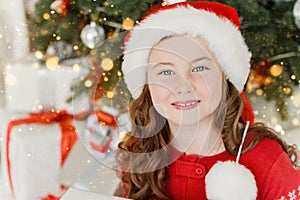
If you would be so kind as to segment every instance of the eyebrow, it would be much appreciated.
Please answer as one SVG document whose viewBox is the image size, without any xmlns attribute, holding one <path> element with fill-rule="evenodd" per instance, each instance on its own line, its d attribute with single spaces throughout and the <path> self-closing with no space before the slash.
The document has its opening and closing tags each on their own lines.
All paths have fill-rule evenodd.
<svg viewBox="0 0 300 200">
<path fill-rule="evenodd" d="M 175 66 L 175 64 L 171 62 L 158 62 L 160 63 L 156 63 L 153 67 L 154 68 L 160 65 L 164 65 Z M 207 59 L 211 60 L 212 59 L 206 56 L 203 57 L 201 57 L 193 59 L 191 62 L 192 63 L 206 59 Z"/>
<path fill-rule="evenodd" d="M 174 63 L 168 62 L 158 62 L 160 63 L 156 63 L 153 67 L 154 68 L 159 66 L 160 65 L 164 65 L 175 66 Z"/>
<path fill-rule="evenodd" d="M 191 61 L 191 62 L 195 62 L 206 59 L 211 60 L 211 58 L 206 56 L 204 56 L 202 57 L 196 58 Z"/>
</svg>

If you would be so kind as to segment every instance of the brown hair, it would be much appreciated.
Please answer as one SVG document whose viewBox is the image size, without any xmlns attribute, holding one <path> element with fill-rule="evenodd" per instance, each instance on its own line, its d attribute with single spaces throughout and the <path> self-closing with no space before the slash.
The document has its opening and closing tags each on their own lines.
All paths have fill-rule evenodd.
<svg viewBox="0 0 300 200">
<path fill-rule="evenodd" d="M 151 153 L 162 149 L 170 142 L 170 132 L 168 123 L 153 107 L 149 90 L 146 84 L 139 98 L 132 102 L 129 110 L 132 121 L 132 131 L 119 145 L 119 152 L 116 154 L 117 162 L 123 171 L 120 175 L 122 180 L 125 184 L 126 191 L 129 198 L 138 199 L 169 199 L 164 192 L 167 178 L 167 167 L 160 167 L 167 163 L 166 159 L 169 155 L 167 151 L 160 152 L 159 156 Z M 219 105 L 214 114 L 215 124 L 222 129 L 222 137 L 224 145 L 228 153 L 232 155 L 237 155 L 238 148 L 241 143 L 242 134 L 245 124 L 241 117 L 243 110 L 243 101 L 233 84 L 224 79 L 223 97 Z M 248 132 L 256 133 L 254 138 L 243 151 L 243 153 L 252 149 L 264 138 L 270 138 L 276 140 L 282 147 L 285 152 L 293 159 L 293 163 L 297 163 L 298 155 L 295 147 L 289 146 L 278 136 L 273 129 L 266 127 L 262 124 L 255 124 L 249 128 Z M 164 123 L 161 129 L 155 128 L 162 120 Z M 136 170 L 138 168 L 148 171 L 144 173 Z M 131 153 L 148 153 L 146 157 L 144 154 L 139 155 Z"/>
</svg>

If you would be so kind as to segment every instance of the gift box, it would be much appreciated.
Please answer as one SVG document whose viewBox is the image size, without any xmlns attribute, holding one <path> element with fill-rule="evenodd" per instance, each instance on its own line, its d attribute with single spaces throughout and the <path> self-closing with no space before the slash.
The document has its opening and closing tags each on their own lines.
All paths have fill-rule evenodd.
<svg viewBox="0 0 300 200">
<path fill-rule="evenodd" d="M 80 190 L 75 188 L 70 188 L 63 196 L 61 199 L 62 200 L 73 200 L 77 199 L 84 200 L 119 200 L 125 200 L 125 198 L 123 198 L 112 196 L 104 195 L 91 192 L 87 191 Z"/>
<path fill-rule="evenodd" d="M 84 145 L 80 139 L 74 146 L 63 167 L 59 174 L 57 179 L 61 184 L 71 187 L 86 191 L 94 192 L 94 193 L 111 196 L 113 195 L 119 186 L 120 182 L 116 172 L 113 167 L 106 163 L 104 163 L 98 160 L 89 153 Z"/>
<path fill-rule="evenodd" d="M 16 200 L 39 200 L 49 194 L 61 196 L 65 190 L 64 186 L 57 182 L 57 177 L 70 151 L 78 137 L 76 132 L 81 122 L 77 122 L 76 128 L 72 125 L 74 124 L 73 115 L 68 114 L 65 110 L 60 112 L 46 113 L 35 113 L 25 116 L 14 116 L 10 113 L 1 112 L 1 118 L 12 119 L 4 128 L 3 120 L 1 123 L 1 136 L 2 134 L 1 157 L 2 177 L 6 185 L 9 185 L 12 194 Z"/>
<path fill-rule="evenodd" d="M 68 98 L 72 97 L 71 89 L 71 85 L 76 78 L 85 76 L 88 72 L 88 70 L 84 68 L 73 67 L 69 66 L 59 66 L 53 69 L 49 69 L 36 63 L 24 64 L 12 64 L 6 65 L 4 70 L 5 78 L 5 92 L 6 109 L 12 112 L 26 112 L 24 113 L 32 112 L 49 111 L 53 109 L 59 110 L 64 109 L 73 114 L 90 109 L 89 98 L 87 94 L 83 94 L 72 100 L 72 102 L 67 102 Z"/>
<path fill-rule="evenodd" d="M 91 119 L 97 116 L 96 122 L 100 121 L 99 127 L 101 132 L 103 123 L 117 130 L 117 123 L 116 118 L 109 114 L 101 111 L 96 111 L 88 117 L 84 126 L 83 131 L 78 132 L 81 139 L 77 141 L 65 162 L 58 176 L 58 182 L 69 187 L 72 187 L 87 191 L 94 192 L 100 194 L 111 196 L 113 195 L 119 186 L 120 180 L 117 174 L 115 167 L 116 167 L 115 158 L 114 146 L 111 141 L 109 148 L 102 152 L 97 149 L 91 148 L 91 141 L 97 142 L 97 140 L 85 140 L 91 133 L 86 133 L 86 130 L 92 128 L 89 124 Z M 114 133 L 116 138 L 119 138 L 119 136 L 115 131 Z M 92 124 L 94 124 L 94 120 L 92 120 Z M 99 142 L 103 141 L 101 138 Z M 93 135 L 98 133 L 92 133 Z M 108 136 L 109 138 L 112 136 Z"/>
</svg>

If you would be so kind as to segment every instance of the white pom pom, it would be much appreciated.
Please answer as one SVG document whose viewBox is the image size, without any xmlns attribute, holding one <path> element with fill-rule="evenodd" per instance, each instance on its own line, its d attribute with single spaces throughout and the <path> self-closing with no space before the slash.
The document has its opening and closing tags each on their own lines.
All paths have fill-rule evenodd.
<svg viewBox="0 0 300 200">
<path fill-rule="evenodd" d="M 253 175 L 249 169 L 244 166 L 239 164 L 232 161 L 228 161 L 224 162 L 219 162 L 215 164 L 206 176 L 205 180 L 206 184 L 206 194 L 208 199 L 219 200 L 255 200 L 257 195 L 257 188 L 255 180 Z"/>
<path fill-rule="evenodd" d="M 165 0 L 164 2 L 168 5 L 177 3 L 181 2 L 185 2 L 187 0 Z"/>
</svg>

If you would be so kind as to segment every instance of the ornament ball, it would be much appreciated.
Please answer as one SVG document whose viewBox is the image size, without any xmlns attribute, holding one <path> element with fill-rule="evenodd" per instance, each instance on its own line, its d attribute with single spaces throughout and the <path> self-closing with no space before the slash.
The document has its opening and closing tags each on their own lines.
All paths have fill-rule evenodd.
<svg viewBox="0 0 300 200">
<path fill-rule="evenodd" d="M 96 22 L 91 22 L 91 23 L 85 26 L 82 30 L 80 36 L 82 41 L 88 48 L 93 49 L 102 42 L 105 38 L 105 33 L 104 28 L 96 24 Z"/>
</svg>

